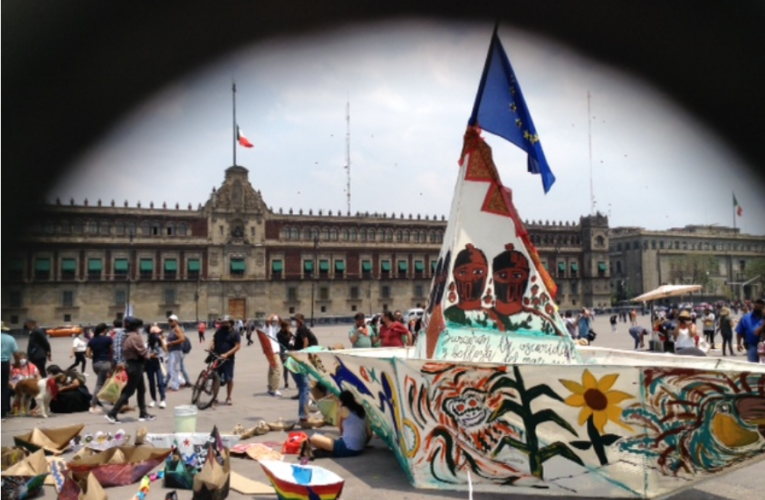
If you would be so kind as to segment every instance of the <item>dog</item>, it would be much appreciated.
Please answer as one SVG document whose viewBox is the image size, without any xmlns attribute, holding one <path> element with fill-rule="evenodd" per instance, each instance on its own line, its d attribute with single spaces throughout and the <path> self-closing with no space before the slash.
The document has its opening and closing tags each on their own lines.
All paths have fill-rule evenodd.
<svg viewBox="0 0 765 500">
<path fill-rule="evenodd" d="M 60 374 L 55 376 L 39 379 L 23 379 L 18 382 L 14 388 L 15 398 L 15 404 L 19 409 L 19 415 L 33 415 L 30 408 L 33 398 L 37 406 L 37 411 L 40 417 L 47 418 L 50 411 L 50 402 L 56 395 L 58 391 L 58 385 L 66 383 L 66 378 L 65 374 Z"/>
</svg>

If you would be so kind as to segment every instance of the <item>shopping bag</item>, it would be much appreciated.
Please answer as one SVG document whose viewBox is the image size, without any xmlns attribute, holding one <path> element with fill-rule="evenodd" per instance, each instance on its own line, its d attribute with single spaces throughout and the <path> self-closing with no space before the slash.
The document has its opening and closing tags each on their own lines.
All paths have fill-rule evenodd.
<svg viewBox="0 0 765 500">
<path fill-rule="evenodd" d="M 303 442 L 307 440 L 308 438 L 307 434 L 303 432 L 290 432 L 287 439 L 282 448 L 282 455 L 292 454 L 296 455 L 299 454 L 300 448 Z"/>
<path fill-rule="evenodd" d="M 108 402 L 114 404 L 118 401 L 124 388 L 127 384 L 128 380 L 127 372 L 125 370 L 121 370 L 114 373 L 106 382 L 97 396 L 99 400 Z"/>
</svg>

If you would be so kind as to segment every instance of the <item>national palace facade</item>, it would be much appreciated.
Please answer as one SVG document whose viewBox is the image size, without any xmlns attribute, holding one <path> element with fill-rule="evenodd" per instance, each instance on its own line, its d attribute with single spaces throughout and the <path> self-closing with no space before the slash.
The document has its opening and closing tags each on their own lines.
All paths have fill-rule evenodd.
<svg viewBox="0 0 765 500">
<path fill-rule="evenodd" d="M 224 183 L 200 207 L 136 206 L 86 201 L 81 204 L 57 202 L 42 208 L 40 221 L 2 254 L 2 318 L 10 328 L 18 328 L 28 316 L 47 326 L 107 322 L 124 314 L 126 302 L 133 305 L 134 314 L 148 321 L 161 321 L 172 311 L 184 321 L 209 320 L 228 313 L 237 318 L 262 318 L 273 312 L 284 316 L 300 312 L 321 320 L 425 305 L 447 222 L 443 217 L 402 214 L 387 214 L 275 211 L 269 208 L 261 195 L 249 182 L 247 168 L 235 166 L 226 169 Z M 544 264 L 559 286 L 558 301 L 562 309 L 609 306 L 612 294 L 609 267 L 609 230 L 606 216 L 582 216 L 578 222 L 527 222 L 527 228 Z"/>
</svg>

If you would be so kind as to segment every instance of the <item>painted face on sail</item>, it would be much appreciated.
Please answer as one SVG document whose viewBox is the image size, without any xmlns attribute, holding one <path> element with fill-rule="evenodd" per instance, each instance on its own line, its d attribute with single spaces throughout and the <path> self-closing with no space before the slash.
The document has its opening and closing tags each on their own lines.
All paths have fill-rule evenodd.
<svg viewBox="0 0 765 500">
<path fill-rule="evenodd" d="M 505 251 L 496 256 L 493 261 L 493 280 L 496 298 L 496 310 L 501 314 L 509 316 L 521 312 L 522 308 L 522 299 L 527 286 L 530 272 L 528 260 L 524 255 L 514 249 L 513 244 L 508 244 Z"/>
<path fill-rule="evenodd" d="M 455 260 L 455 267 L 453 273 L 457 293 L 459 298 L 458 305 L 461 308 L 466 310 L 481 309 L 481 298 L 486 284 L 488 272 L 488 263 L 482 251 L 475 248 L 472 244 L 468 244 L 465 249 L 459 252 Z"/>
</svg>

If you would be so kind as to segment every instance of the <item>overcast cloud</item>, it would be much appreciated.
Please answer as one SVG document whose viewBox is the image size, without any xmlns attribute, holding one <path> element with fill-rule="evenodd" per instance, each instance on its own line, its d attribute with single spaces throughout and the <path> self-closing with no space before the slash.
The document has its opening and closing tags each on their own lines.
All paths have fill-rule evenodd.
<svg viewBox="0 0 765 500">
<path fill-rule="evenodd" d="M 84 199 L 162 205 L 205 203 L 213 186 L 221 186 L 224 169 L 232 165 L 231 77 L 237 80 L 237 122 L 255 148 L 237 148 L 237 163 L 249 169 L 251 182 L 273 209 L 346 211 L 345 111 L 348 98 L 351 106 L 352 211 L 448 215 L 465 125 L 471 112 L 493 26 L 414 21 L 403 23 L 384 23 L 297 38 L 279 39 L 249 47 L 162 90 L 111 131 L 106 139 L 73 164 L 70 176 L 50 193 L 50 199 Z M 635 78 L 596 63 L 556 43 L 507 28 L 500 28 L 500 37 L 514 67 L 550 165 L 558 180 L 546 196 L 539 177 L 527 174 L 525 154 L 505 140 L 486 134 L 504 183 L 511 188 L 522 219 L 574 221 L 590 212 L 590 165 L 588 143 L 587 91 L 591 92 L 592 181 L 597 210 L 610 215 L 610 225 L 664 229 L 692 224 L 732 225 L 732 191 L 745 211 L 737 223 L 744 232 L 765 235 L 765 201 L 761 187 L 731 150 L 707 130 L 700 128 L 687 113 Z"/>
</svg>

